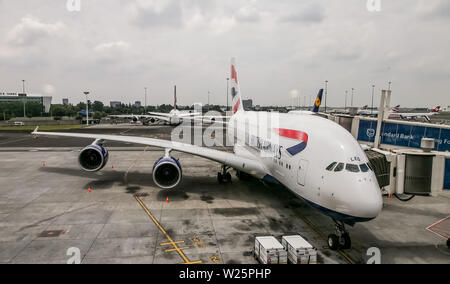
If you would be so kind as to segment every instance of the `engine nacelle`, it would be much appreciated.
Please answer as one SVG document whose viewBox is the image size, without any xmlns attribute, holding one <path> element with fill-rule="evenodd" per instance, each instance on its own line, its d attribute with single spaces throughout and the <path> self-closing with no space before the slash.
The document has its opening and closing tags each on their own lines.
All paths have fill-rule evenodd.
<svg viewBox="0 0 450 284">
<path fill-rule="evenodd" d="M 157 186 L 164 189 L 170 189 L 176 187 L 180 182 L 182 178 L 182 168 L 178 160 L 171 157 L 162 157 L 154 164 L 153 169 L 153 179 Z"/>
<path fill-rule="evenodd" d="M 109 158 L 109 154 L 107 150 L 103 147 L 99 145 L 93 144 L 86 147 L 80 152 L 78 160 L 80 165 L 83 170 L 91 172 L 95 172 L 101 170 L 106 164 Z"/>
</svg>

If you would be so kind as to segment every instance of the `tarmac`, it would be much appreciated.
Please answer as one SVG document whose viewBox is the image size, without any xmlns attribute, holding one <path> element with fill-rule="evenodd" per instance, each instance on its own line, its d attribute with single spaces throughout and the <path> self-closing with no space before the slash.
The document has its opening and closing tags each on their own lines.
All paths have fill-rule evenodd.
<svg viewBox="0 0 450 284">
<path fill-rule="evenodd" d="M 450 263 L 450 250 L 446 247 L 444 239 L 425 228 L 450 215 L 450 192 L 444 192 L 437 197 L 417 197 L 406 203 L 393 198 L 384 197 L 384 208 L 379 217 L 369 223 L 360 223 L 348 229 L 352 238 L 352 250 L 332 251 L 327 248 L 326 236 L 335 231 L 332 220 L 309 206 L 282 187 L 263 183 L 257 180 L 241 181 L 234 176 L 231 184 L 218 184 L 216 175 L 220 165 L 209 160 L 177 152 L 172 153 L 183 165 L 183 180 L 176 189 L 162 190 L 155 186 L 151 175 L 153 163 L 165 153 L 158 148 L 110 143 L 110 160 L 103 170 L 96 173 L 83 172 L 79 167 L 77 160 L 78 150 L 92 142 L 82 139 L 54 138 L 40 137 L 36 139 L 27 133 L 1 131 L 0 137 L 0 263 L 66 263 L 71 260 L 73 250 L 80 251 L 80 263 L 204 263 L 208 264 L 257 263 L 252 254 L 255 236 L 273 235 L 279 239 L 284 235 L 300 234 L 318 249 L 318 263 L 366 263 L 370 258 L 369 248 L 379 248 L 381 255 L 381 263 Z M 153 136 L 163 139 L 170 137 L 171 127 L 159 126 L 123 126 L 95 126 L 73 132 L 125 133 L 123 135 Z"/>
</svg>

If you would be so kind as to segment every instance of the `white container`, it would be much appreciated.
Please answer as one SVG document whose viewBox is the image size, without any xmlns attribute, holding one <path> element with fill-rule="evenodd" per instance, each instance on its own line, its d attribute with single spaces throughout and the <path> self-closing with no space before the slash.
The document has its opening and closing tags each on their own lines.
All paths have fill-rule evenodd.
<svg viewBox="0 0 450 284">
<path fill-rule="evenodd" d="M 263 237 L 256 237 L 255 240 L 255 249 L 254 247 L 255 257 L 263 264 L 287 264 L 287 253 L 284 248 L 276 238 L 272 236 L 267 236 Z"/>
<path fill-rule="evenodd" d="M 317 264 L 317 249 L 316 249 L 299 235 L 295 235 L 291 236 L 282 236 L 282 244 L 287 252 L 289 262 L 293 264 Z"/>
</svg>

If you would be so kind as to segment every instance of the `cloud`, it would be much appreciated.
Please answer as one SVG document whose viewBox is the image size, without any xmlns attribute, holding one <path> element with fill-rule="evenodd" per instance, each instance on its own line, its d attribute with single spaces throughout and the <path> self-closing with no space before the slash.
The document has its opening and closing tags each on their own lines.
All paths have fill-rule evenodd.
<svg viewBox="0 0 450 284">
<path fill-rule="evenodd" d="M 174 27 L 180 27 L 182 22 L 182 11 L 180 1 L 174 0 L 137 0 L 128 6 L 128 10 L 129 10 L 132 16 L 132 21 L 138 26 L 143 28 L 163 26 Z"/>
<path fill-rule="evenodd" d="M 59 22 L 52 24 L 48 24 L 44 23 L 38 19 L 31 16 L 26 16 L 21 19 L 20 23 L 13 27 L 11 31 L 7 34 L 7 42 L 14 45 L 21 46 L 28 46 L 33 44 L 41 39 L 61 34 L 60 33 L 65 27 L 63 23 Z"/>
<path fill-rule="evenodd" d="M 125 51 L 129 49 L 130 45 L 128 42 L 121 41 L 117 41 L 115 42 L 101 43 L 94 47 L 94 51 L 103 53 L 104 52 L 121 52 Z"/>
<path fill-rule="evenodd" d="M 280 17 L 279 20 L 280 22 L 289 23 L 319 23 L 325 20 L 325 10 L 323 6 L 318 3 L 311 3 L 302 7 L 298 12 L 286 14 Z"/>
<path fill-rule="evenodd" d="M 45 94 L 49 95 L 54 94 L 55 90 L 55 89 L 54 85 L 50 84 L 46 84 L 42 86 L 42 90 Z"/>
</svg>

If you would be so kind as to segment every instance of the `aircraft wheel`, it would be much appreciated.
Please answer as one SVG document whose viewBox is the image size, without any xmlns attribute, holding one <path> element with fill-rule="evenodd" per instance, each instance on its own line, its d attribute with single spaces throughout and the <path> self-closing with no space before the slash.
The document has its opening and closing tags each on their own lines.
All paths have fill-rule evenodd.
<svg viewBox="0 0 450 284">
<path fill-rule="evenodd" d="M 450 249 L 450 238 L 449 240 L 448 238 L 446 243 L 448 248 Z"/>
<path fill-rule="evenodd" d="M 230 173 L 228 171 L 225 175 L 225 178 L 226 182 L 230 183 L 232 178 Z"/>
<path fill-rule="evenodd" d="M 351 247 L 351 239 L 349 234 L 348 233 L 344 233 L 342 236 L 343 241 L 343 245 L 342 248 L 345 249 L 350 249 Z"/>
<path fill-rule="evenodd" d="M 218 172 L 217 177 L 219 183 L 223 183 L 224 179 L 224 178 L 221 172 Z"/>
<path fill-rule="evenodd" d="M 337 236 L 334 234 L 330 234 L 328 237 L 328 245 L 331 250 L 337 250 L 339 247 L 339 240 L 338 236 Z"/>
</svg>

